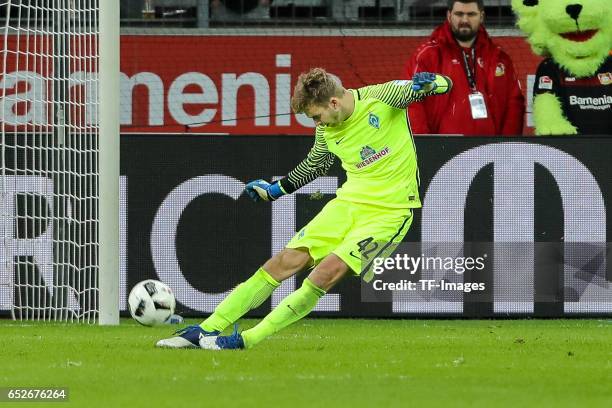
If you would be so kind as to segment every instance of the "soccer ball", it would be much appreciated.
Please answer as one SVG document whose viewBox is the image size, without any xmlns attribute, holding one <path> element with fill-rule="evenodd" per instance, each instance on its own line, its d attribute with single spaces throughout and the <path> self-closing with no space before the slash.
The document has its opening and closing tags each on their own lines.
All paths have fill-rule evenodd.
<svg viewBox="0 0 612 408">
<path fill-rule="evenodd" d="M 165 284 L 156 280 L 146 280 L 140 282 L 133 287 L 129 295 L 128 302 L 130 312 L 133 318 L 142 325 L 149 326 L 164 323 L 169 317 L 173 315 L 175 308 L 175 297 L 171 289 Z"/>
</svg>

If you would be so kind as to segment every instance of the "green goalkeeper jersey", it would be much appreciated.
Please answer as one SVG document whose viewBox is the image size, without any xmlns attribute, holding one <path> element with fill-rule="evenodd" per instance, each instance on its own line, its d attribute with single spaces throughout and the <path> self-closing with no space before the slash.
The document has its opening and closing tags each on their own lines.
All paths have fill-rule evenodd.
<svg viewBox="0 0 612 408">
<path fill-rule="evenodd" d="M 417 208 L 421 206 L 419 194 L 419 178 L 415 145 L 408 121 L 406 109 L 409 103 L 420 100 L 432 93 L 419 93 L 412 90 L 410 81 L 393 81 L 351 90 L 355 100 L 355 110 L 343 123 L 333 126 L 317 126 L 314 145 L 306 158 L 281 181 L 281 185 L 288 194 L 318 177 L 326 174 L 333 162 L 335 156 L 339 157 L 348 179 L 337 191 L 337 197 L 347 201 L 391 208 Z"/>
</svg>

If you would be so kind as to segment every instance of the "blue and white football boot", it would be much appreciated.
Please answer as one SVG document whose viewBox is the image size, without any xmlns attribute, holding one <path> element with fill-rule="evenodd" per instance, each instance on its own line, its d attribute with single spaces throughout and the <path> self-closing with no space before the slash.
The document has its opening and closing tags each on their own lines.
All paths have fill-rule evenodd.
<svg viewBox="0 0 612 408">
<path fill-rule="evenodd" d="M 204 330 L 198 325 L 192 325 L 178 330 L 174 333 L 176 336 L 169 338 L 160 340 L 156 343 L 156 347 L 169 348 L 199 348 L 200 346 L 199 341 L 204 338 L 216 338 L 221 333 L 217 331 L 209 332 Z"/>
<path fill-rule="evenodd" d="M 227 336 L 222 336 L 218 335 L 212 336 L 206 336 L 199 339 L 199 346 L 203 349 L 212 350 L 235 349 L 244 349 L 245 347 L 244 340 L 239 332 L 238 334 L 237 325 L 234 326 L 234 331 L 231 335 Z"/>
</svg>

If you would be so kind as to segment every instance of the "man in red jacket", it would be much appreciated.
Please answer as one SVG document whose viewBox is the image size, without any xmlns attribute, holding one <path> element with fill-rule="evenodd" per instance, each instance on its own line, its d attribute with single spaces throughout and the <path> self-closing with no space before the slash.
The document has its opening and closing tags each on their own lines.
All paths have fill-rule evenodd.
<svg viewBox="0 0 612 408">
<path fill-rule="evenodd" d="M 483 0 L 450 0 L 448 4 L 447 21 L 435 29 L 428 41 L 420 46 L 408 62 L 403 76 L 409 79 L 418 71 L 437 72 L 452 78 L 454 86 L 451 92 L 410 105 L 408 112 L 413 134 L 452 134 L 475 135 L 522 135 L 525 107 L 524 98 L 510 57 L 494 44 L 483 26 L 484 12 Z"/>
</svg>

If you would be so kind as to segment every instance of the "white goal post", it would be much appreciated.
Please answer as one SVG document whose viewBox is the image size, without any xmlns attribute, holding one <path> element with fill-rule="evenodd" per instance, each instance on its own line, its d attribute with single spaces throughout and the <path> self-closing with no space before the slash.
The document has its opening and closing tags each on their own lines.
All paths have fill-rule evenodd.
<svg viewBox="0 0 612 408">
<path fill-rule="evenodd" d="M 119 245 L 120 229 L 119 220 L 120 206 L 119 187 L 120 173 L 119 169 L 120 149 L 119 123 L 120 107 L 119 99 L 120 85 L 120 21 L 119 0 L 100 0 L 100 6 L 100 103 L 100 142 L 100 277 L 99 282 L 100 300 L 99 323 L 103 325 L 113 325 L 119 323 L 119 276 L 120 250 Z"/>
<path fill-rule="evenodd" d="M 0 59 L 0 314 L 20 320 L 63 321 L 108 324 L 119 324 L 119 0 L 0 0 L 0 29 L 2 33 L 2 51 Z"/>
</svg>

